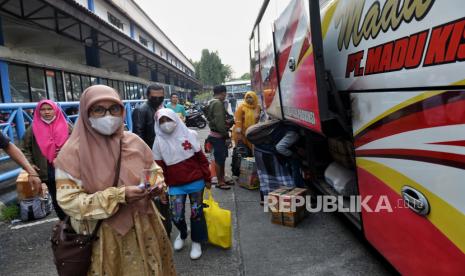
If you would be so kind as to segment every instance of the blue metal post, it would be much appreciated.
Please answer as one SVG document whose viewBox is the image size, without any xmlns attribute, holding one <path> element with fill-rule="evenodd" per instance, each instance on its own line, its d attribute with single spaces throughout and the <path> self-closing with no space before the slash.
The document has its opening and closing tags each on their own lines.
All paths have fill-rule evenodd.
<svg viewBox="0 0 465 276">
<path fill-rule="evenodd" d="M 16 129 L 19 140 L 23 140 L 22 139 L 24 136 L 26 130 L 25 129 L 25 125 L 23 113 L 23 110 L 20 106 L 17 111 L 16 118 L 15 116 Z"/>
<path fill-rule="evenodd" d="M 10 89 L 9 75 L 8 68 L 8 63 L 4 61 L 0 60 L 0 76 L 2 88 L 3 100 L 5 103 L 9 103 L 13 101 L 12 100 Z"/>
<path fill-rule="evenodd" d="M 128 61 L 128 64 L 129 74 L 133 76 L 138 76 L 138 70 L 137 63 L 134 61 Z"/>
<path fill-rule="evenodd" d="M 126 103 L 125 105 L 126 113 L 126 123 L 128 130 L 132 132 L 133 128 L 132 119 L 132 114 L 131 105 L 130 103 Z"/>
<path fill-rule="evenodd" d="M 94 0 L 89 0 L 87 1 L 88 5 L 88 8 L 90 11 L 95 12 Z"/>
<path fill-rule="evenodd" d="M 16 169 L 9 171 L 5 173 L 0 174 L 0 182 L 6 181 L 6 180 L 17 177 L 21 171 L 23 169 L 19 168 L 17 169 Z"/>
<path fill-rule="evenodd" d="M 11 95 L 9 81 L 8 67 L 8 63 L 0 60 L 0 78 L 2 87 L 3 95 L 3 101 L 6 102 L 11 102 Z M 4 44 L 4 37 L 3 30 L 2 17 L 0 17 L 0 45 L 3 46 Z"/>
<path fill-rule="evenodd" d="M 155 82 L 158 82 L 158 74 L 157 70 L 151 70 L 151 80 Z"/>
<path fill-rule="evenodd" d="M 135 39 L 135 26 L 133 22 L 131 20 L 130 23 L 130 37 L 133 39 Z"/>
<path fill-rule="evenodd" d="M 100 57 L 100 52 L 98 46 L 98 34 L 96 30 L 92 28 L 90 36 L 91 40 L 91 45 L 86 45 L 85 47 L 86 61 L 87 65 L 99 68 L 101 66 Z"/>
</svg>

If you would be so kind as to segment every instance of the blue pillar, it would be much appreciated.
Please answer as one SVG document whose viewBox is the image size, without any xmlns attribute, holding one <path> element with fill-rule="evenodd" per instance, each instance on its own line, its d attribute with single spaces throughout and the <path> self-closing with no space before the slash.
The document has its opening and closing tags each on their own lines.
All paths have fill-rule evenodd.
<svg viewBox="0 0 465 276">
<path fill-rule="evenodd" d="M 12 101 L 11 96 L 9 81 L 8 64 L 8 63 L 2 60 L 0 60 L 0 77 L 3 94 L 3 100 L 5 103 L 10 102 Z M 4 44 L 4 39 L 3 30 L 2 19 L 0 16 L 0 45 L 3 46 Z"/>
<path fill-rule="evenodd" d="M 12 100 L 10 88 L 9 76 L 8 67 L 8 63 L 4 61 L 0 60 L 0 76 L 2 88 L 3 100 L 6 104 L 12 102 Z"/>
<path fill-rule="evenodd" d="M 155 70 L 151 70 L 151 80 L 155 82 L 158 82 L 158 72 Z"/>
<path fill-rule="evenodd" d="M 85 47 L 86 61 L 87 65 L 99 68 L 101 66 L 100 59 L 100 54 L 98 46 L 98 35 L 97 30 L 93 29 L 91 30 L 90 39 L 92 40 L 90 45 L 86 45 Z"/>
<path fill-rule="evenodd" d="M 23 113 L 23 109 L 21 107 L 17 109 L 17 113 L 15 118 L 16 120 L 16 129 L 18 136 L 19 140 L 22 140 L 25 134 L 26 129 L 25 128 L 24 117 Z"/>
<path fill-rule="evenodd" d="M 138 70 L 137 63 L 134 61 L 128 61 L 128 64 L 129 74 L 133 76 L 138 76 Z"/>
<path fill-rule="evenodd" d="M 135 39 L 135 27 L 133 22 L 131 20 L 130 23 L 130 37 L 133 39 Z"/>
<path fill-rule="evenodd" d="M 90 11 L 95 12 L 94 0 L 89 0 L 87 1 L 88 5 L 88 8 Z"/>
<path fill-rule="evenodd" d="M 125 105 L 126 115 L 126 119 L 125 117 L 126 123 L 128 130 L 132 132 L 133 128 L 132 119 L 132 109 L 130 103 L 126 103 Z"/>
</svg>

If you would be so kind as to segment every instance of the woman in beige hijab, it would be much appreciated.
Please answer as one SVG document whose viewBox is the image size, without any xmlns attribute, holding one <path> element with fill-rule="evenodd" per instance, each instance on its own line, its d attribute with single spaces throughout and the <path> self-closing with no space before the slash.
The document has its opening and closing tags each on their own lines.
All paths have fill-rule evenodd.
<svg viewBox="0 0 465 276">
<path fill-rule="evenodd" d="M 94 85 L 85 90 L 80 99 L 80 115 L 75 128 L 55 161 L 58 203 L 71 219 L 71 224 L 76 232 L 90 235 L 98 220 L 104 220 L 98 232 L 99 239 L 93 244 L 92 263 L 87 275 L 175 275 L 171 247 L 160 218 L 151 201 L 153 194 L 138 186 L 143 169 L 152 169 L 158 171 L 158 185 L 164 185 L 162 170 L 154 162 L 151 150 L 138 136 L 123 130 L 124 106 L 115 90 L 105 85 Z M 121 166 L 117 187 L 112 187 L 120 151 L 121 153 Z"/>
</svg>

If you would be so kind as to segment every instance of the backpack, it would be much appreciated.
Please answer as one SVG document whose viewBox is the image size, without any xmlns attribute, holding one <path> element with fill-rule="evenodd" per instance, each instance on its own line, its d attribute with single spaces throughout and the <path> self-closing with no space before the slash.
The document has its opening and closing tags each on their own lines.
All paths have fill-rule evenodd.
<svg viewBox="0 0 465 276">
<path fill-rule="evenodd" d="M 280 125 L 282 121 L 276 120 L 268 120 L 270 121 L 261 122 L 251 126 L 246 130 L 246 137 L 251 143 L 255 145 L 272 143 L 271 139 L 273 139 L 272 135 L 273 131 L 277 129 Z"/>
<path fill-rule="evenodd" d="M 37 196 L 36 197 L 25 199 L 20 200 L 20 216 L 22 221 L 28 221 L 43 218 L 48 215 L 51 211 L 51 203 L 48 197 L 44 198 Z"/>
</svg>

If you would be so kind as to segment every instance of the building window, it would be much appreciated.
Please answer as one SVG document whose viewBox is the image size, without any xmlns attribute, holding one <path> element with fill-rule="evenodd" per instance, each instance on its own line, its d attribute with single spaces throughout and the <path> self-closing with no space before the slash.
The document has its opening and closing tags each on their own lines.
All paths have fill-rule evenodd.
<svg viewBox="0 0 465 276">
<path fill-rule="evenodd" d="M 92 77 L 90 78 L 91 80 L 91 85 L 97 85 L 98 83 L 98 78 L 96 77 Z"/>
<path fill-rule="evenodd" d="M 124 30 L 124 28 L 123 24 L 120 19 L 119 19 L 113 15 L 111 13 L 107 12 L 108 17 L 108 21 L 113 25 L 117 27 L 118 29 L 123 30 Z"/>
<path fill-rule="evenodd" d="M 65 73 L 65 83 L 66 91 L 67 101 L 73 101 L 72 92 L 71 78 L 69 73 Z"/>
<path fill-rule="evenodd" d="M 55 71 L 56 84 L 57 92 L 57 100 L 59 101 L 63 101 L 67 100 L 65 98 L 64 86 L 63 85 L 62 73 L 58 71 Z"/>
<path fill-rule="evenodd" d="M 45 79 L 44 70 L 40 68 L 29 67 L 29 75 L 30 87 L 32 99 L 33 102 L 37 102 L 43 99 L 47 98 Z"/>
<path fill-rule="evenodd" d="M 125 91 L 124 86 L 124 82 L 122 81 L 118 81 L 118 89 L 119 95 L 120 95 L 122 99 L 126 99 Z"/>
<path fill-rule="evenodd" d="M 148 40 L 141 36 L 139 36 L 139 39 L 140 43 L 146 47 L 148 47 Z"/>
<path fill-rule="evenodd" d="M 10 89 L 13 102 L 30 102 L 29 87 L 27 73 L 27 68 L 24 66 L 9 64 L 9 69 L 8 67 L 9 75 Z"/>
<path fill-rule="evenodd" d="M 72 91 L 73 97 L 73 101 L 79 101 L 82 91 L 81 80 L 80 75 L 72 74 L 71 73 Z"/>
<path fill-rule="evenodd" d="M 82 84 L 82 86 L 83 90 L 84 90 L 91 86 L 91 81 L 89 76 L 81 76 Z"/>
</svg>

